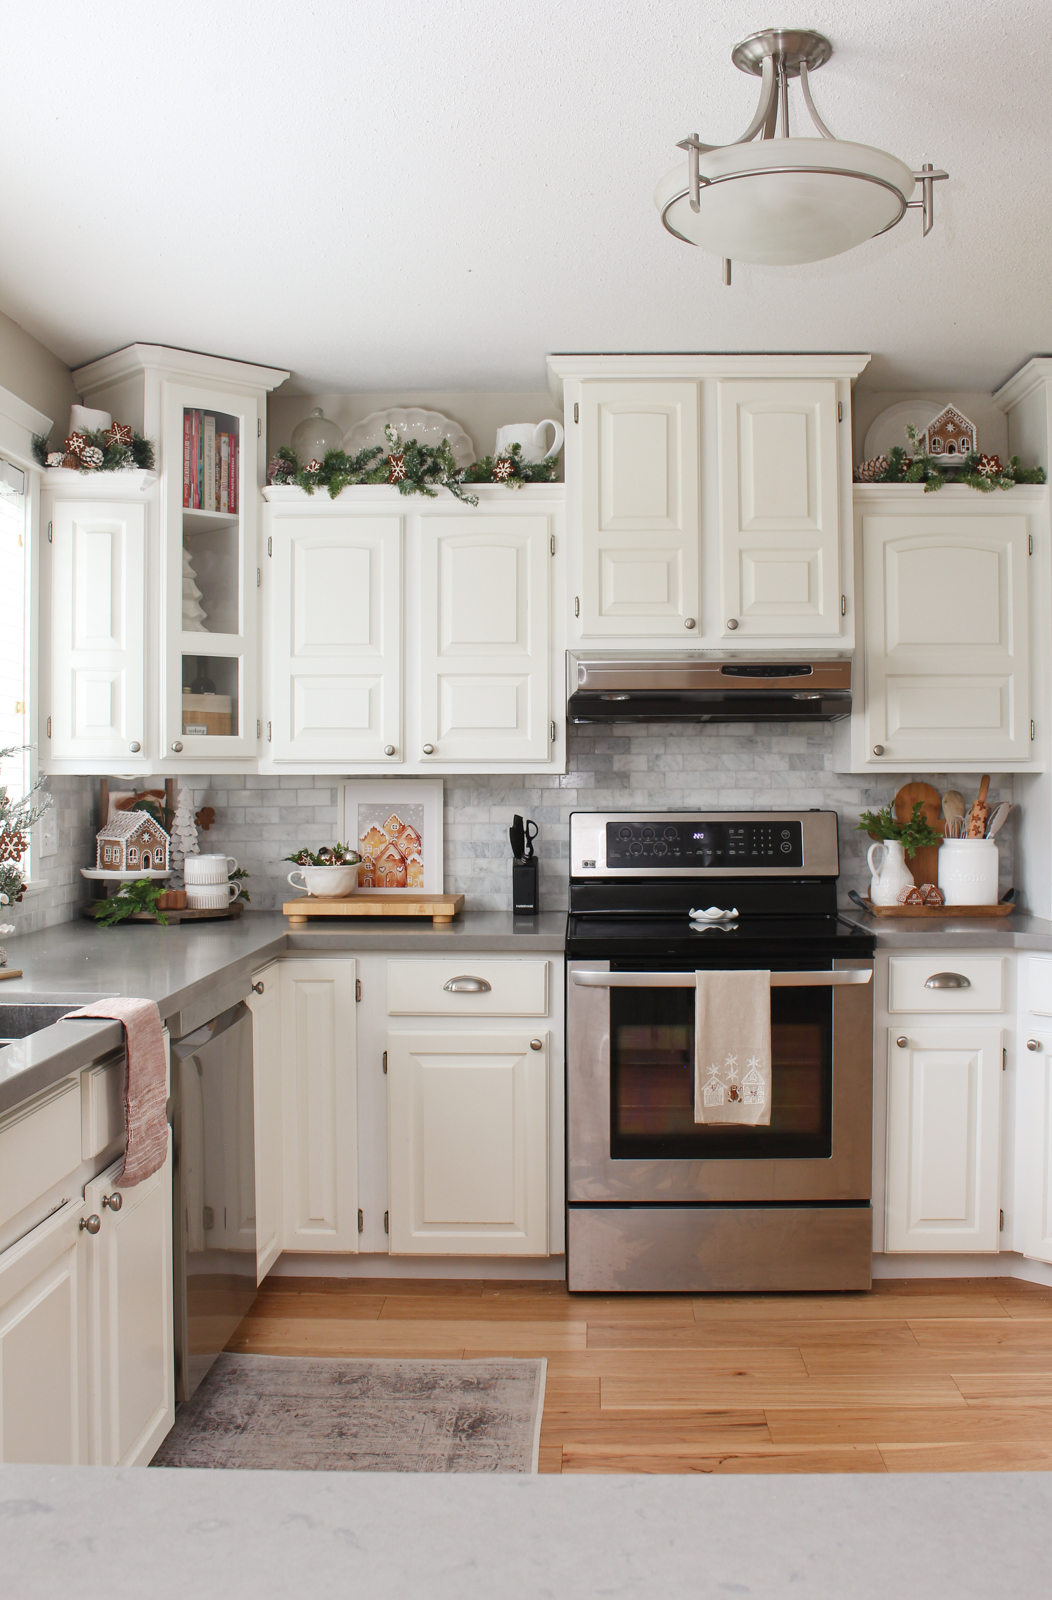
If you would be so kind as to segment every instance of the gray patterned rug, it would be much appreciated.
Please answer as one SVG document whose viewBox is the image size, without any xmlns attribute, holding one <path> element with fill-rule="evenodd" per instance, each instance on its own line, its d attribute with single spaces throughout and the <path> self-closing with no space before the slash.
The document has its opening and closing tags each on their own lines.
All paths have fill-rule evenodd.
<svg viewBox="0 0 1052 1600">
<path fill-rule="evenodd" d="M 151 1464 L 158 1467 L 429 1472 L 536 1473 L 544 1394 L 546 1360 L 500 1359 L 448 1361 L 288 1358 L 223 1353 L 190 1401 L 179 1407 L 176 1422 Z"/>
</svg>

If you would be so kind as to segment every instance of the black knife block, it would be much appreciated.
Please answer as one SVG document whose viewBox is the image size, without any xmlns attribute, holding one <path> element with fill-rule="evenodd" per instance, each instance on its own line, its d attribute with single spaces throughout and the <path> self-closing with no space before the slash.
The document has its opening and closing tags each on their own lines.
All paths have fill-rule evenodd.
<svg viewBox="0 0 1052 1600">
<path fill-rule="evenodd" d="M 513 915 L 537 915 L 539 910 L 538 863 L 536 856 L 522 860 L 513 860 Z"/>
</svg>

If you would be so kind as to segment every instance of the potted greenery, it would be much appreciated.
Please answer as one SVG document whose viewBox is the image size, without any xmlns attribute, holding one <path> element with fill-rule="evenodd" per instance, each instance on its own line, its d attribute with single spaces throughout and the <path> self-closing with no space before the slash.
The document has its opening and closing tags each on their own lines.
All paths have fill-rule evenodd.
<svg viewBox="0 0 1052 1600">
<path fill-rule="evenodd" d="M 307 895 L 340 898 L 348 897 L 357 886 L 358 868 L 361 859 L 359 854 L 349 846 L 338 843 L 333 846 L 324 846 L 316 853 L 305 847 L 285 859 L 296 864 L 301 870 L 288 874 L 288 881 L 293 887 L 305 889 Z"/>
<path fill-rule="evenodd" d="M 861 814 L 858 830 L 867 832 L 875 841 L 869 848 L 867 860 L 871 876 L 870 897 L 874 905 L 895 905 L 902 890 L 914 887 L 914 880 L 906 862 L 906 856 L 912 856 L 921 848 L 942 843 L 942 836 L 931 827 L 924 817 L 922 803 L 914 802 L 909 820 L 903 823 L 897 821 L 890 807 Z M 882 852 L 879 864 L 873 859 L 878 851 Z"/>
</svg>

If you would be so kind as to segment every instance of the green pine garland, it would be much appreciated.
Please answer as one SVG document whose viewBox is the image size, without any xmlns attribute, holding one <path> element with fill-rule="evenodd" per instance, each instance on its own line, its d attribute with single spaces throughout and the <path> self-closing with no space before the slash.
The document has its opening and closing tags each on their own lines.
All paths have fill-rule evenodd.
<svg viewBox="0 0 1052 1600">
<path fill-rule="evenodd" d="M 510 489 L 518 489 L 529 482 L 554 481 L 558 455 L 551 455 L 538 462 L 529 462 L 522 459 L 521 446 L 517 441 L 511 445 L 508 453 L 498 457 L 487 455 L 467 467 L 464 472 L 464 481 L 472 483 L 504 481 Z M 511 470 L 498 471 L 499 466 Z"/>
<path fill-rule="evenodd" d="M 109 443 L 107 436 L 108 430 L 84 431 L 85 443 L 102 451 L 102 462 L 94 465 L 83 463 L 76 469 L 82 473 L 124 470 L 134 468 L 150 471 L 155 469 L 155 451 L 153 442 L 133 431 L 132 445 Z M 48 435 L 32 435 L 32 447 L 34 458 L 43 468 L 48 468 Z"/>
<path fill-rule="evenodd" d="M 478 505 L 478 497 L 465 492 L 464 484 L 504 481 L 511 489 L 520 489 L 526 482 L 553 481 L 558 457 L 553 454 L 537 464 L 523 461 L 520 444 L 513 444 L 506 456 L 484 456 L 464 469 L 458 469 L 446 438 L 436 447 L 412 439 L 404 442 L 390 424 L 385 429 L 389 447 L 387 454 L 381 445 L 361 450 L 353 458 L 341 450 L 328 451 L 320 463 L 304 466 L 290 446 L 280 447 L 268 473 L 270 483 L 278 485 L 296 484 L 311 496 L 318 487 L 325 487 L 334 500 L 347 485 L 393 483 L 403 495 L 420 494 L 434 498 L 439 488 L 445 488 L 465 504 Z"/>
<path fill-rule="evenodd" d="M 1022 467 L 1018 456 L 1011 457 L 1008 464 L 995 473 L 980 471 L 981 453 L 975 451 L 958 459 L 959 467 L 946 471 L 946 457 L 934 457 L 920 450 L 914 457 L 909 457 L 902 446 L 893 446 L 889 453 L 889 462 L 884 472 L 871 481 L 879 483 L 912 483 L 923 482 L 926 493 L 939 491 L 946 482 L 962 483 L 980 492 L 987 493 L 997 489 L 1007 490 L 1019 483 L 1041 484 L 1045 482 L 1045 471 L 1040 467 L 1028 469 Z M 916 429 L 907 426 L 907 434 L 915 450 L 919 447 Z"/>
</svg>

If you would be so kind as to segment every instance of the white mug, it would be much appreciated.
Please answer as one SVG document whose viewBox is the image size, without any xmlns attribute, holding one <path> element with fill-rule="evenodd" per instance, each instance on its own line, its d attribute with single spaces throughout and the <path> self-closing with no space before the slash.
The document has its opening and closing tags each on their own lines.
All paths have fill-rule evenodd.
<svg viewBox="0 0 1052 1600">
<path fill-rule="evenodd" d="M 537 424 L 513 424 L 502 427 L 497 431 L 495 452 L 497 456 L 509 453 L 511 445 L 518 443 L 521 448 L 521 460 L 531 463 L 538 463 L 551 455 L 557 455 L 564 441 L 564 430 L 560 423 L 552 419 L 546 419 Z M 554 431 L 554 439 L 550 449 L 546 448 L 544 442 L 544 431 L 550 425 Z"/>
<path fill-rule="evenodd" d="M 184 860 L 183 875 L 185 885 L 225 884 L 230 872 L 237 870 L 237 860 L 231 856 L 213 854 L 187 855 Z"/>
<path fill-rule="evenodd" d="M 186 886 L 187 904 L 190 909 L 222 909 L 233 903 L 242 890 L 239 883 L 222 882 L 217 884 L 210 883 Z"/>
</svg>

